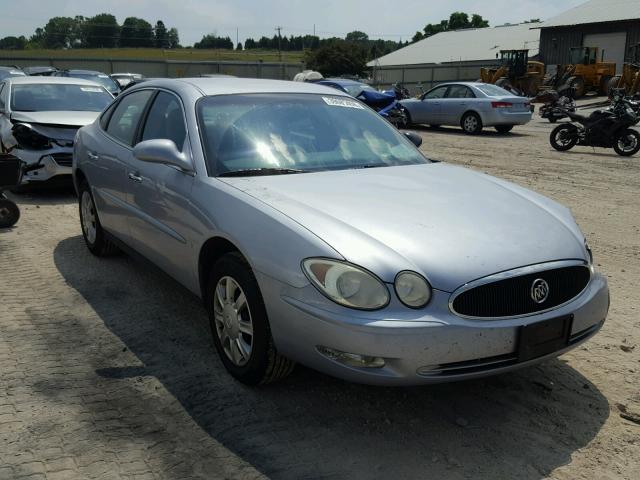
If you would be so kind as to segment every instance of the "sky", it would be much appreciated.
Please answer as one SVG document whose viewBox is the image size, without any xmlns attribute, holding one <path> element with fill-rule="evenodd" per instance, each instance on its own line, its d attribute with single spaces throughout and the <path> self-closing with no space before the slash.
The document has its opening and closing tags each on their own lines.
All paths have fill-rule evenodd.
<svg viewBox="0 0 640 480">
<path fill-rule="evenodd" d="M 0 0 L 0 37 L 11 35 L 31 35 L 37 27 L 43 27 L 52 16 L 92 16 L 99 13 L 112 13 L 121 24 L 127 16 L 141 17 L 153 24 L 162 19 L 167 27 L 177 27 L 182 45 L 191 45 L 205 34 L 213 33 L 222 36 L 229 36 L 235 43 L 237 30 L 240 42 L 249 37 L 274 36 L 276 26 L 281 26 L 283 35 L 303 35 L 315 32 L 321 37 L 342 36 L 353 30 L 365 31 L 371 38 L 381 38 L 393 40 L 408 40 L 428 23 L 438 23 L 455 11 L 480 14 L 494 26 L 506 23 L 517 23 L 533 18 L 547 19 L 582 3 L 587 0 L 405 0 L 401 2 L 394 0 L 221 0 Z"/>
</svg>

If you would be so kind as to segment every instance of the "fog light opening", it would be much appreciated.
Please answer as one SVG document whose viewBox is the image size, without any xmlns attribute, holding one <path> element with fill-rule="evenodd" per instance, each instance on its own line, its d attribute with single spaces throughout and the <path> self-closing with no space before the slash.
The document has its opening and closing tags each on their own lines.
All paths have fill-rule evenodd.
<svg viewBox="0 0 640 480">
<path fill-rule="evenodd" d="M 385 366 L 385 360 L 380 357 L 369 356 L 345 352 L 344 352 L 323 346 L 316 346 L 318 352 L 330 359 L 345 365 L 358 368 L 381 368 Z"/>
</svg>

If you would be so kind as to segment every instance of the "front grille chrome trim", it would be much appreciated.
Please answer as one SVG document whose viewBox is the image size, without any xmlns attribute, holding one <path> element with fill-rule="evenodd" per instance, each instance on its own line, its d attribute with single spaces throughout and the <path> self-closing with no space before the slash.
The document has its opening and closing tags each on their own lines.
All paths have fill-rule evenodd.
<svg viewBox="0 0 640 480">
<path fill-rule="evenodd" d="M 452 313 L 461 318 L 480 321 L 499 321 L 526 317 L 543 314 L 550 311 L 556 310 L 574 301 L 582 295 L 590 284 L 593 277 L 593 267 L 585 259 L 571 259 L 531 265 L 490 275 L 467 283 L 458 288 L 450 295 L 449 302 L 449 308 Z M 588 267 L 589 271 L 589 279 L 582 290 L 572 298 L 563 303 L 547 309 L 518 315 L 494 317 L 481 317 L 465 315 L 456 311 L 454 307 L 454 302 L 458 296 L 467 291 L 481 286 L 503 280 L 522 276 L 535 273 L 541 273 L 550 270 L 573 266 L 579 266 Z"/>
</svg>

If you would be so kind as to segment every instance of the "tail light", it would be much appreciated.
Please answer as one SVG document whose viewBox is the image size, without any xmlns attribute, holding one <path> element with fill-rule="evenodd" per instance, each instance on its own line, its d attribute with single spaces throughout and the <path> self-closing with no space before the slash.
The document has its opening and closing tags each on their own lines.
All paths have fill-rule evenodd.
<svg viewBox="0 0 640 480">
<path fill-rule="evenodd" d="M 492 108 L 509 108 L 513 107 L 513 104 L 509 102 L 497 102 L 493 101 L 495 102 L 491 102 Z"/>
</svg>

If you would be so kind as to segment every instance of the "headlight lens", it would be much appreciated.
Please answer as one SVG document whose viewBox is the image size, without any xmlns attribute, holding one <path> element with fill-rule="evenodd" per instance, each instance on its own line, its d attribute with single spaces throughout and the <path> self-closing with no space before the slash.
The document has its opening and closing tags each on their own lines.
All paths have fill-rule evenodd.
<svg viewBox="0 0 640 480">
<path fill-rule="evenodd" d="M 420 275 L 414 272 L 407 271 L 398 273 L 395 280 L 395 289 L 399 299 L 407 306 L 411 308 L 421 308 L 427 305 L 431 299 L 432 293 L 431 287 L 427 281 Z"/>
<path fill-rule="evenodd" d="M 382 308 L 388 304 L 389 300 L 388 290 L 380 280 L 372 274 L 356 266 L 335 260 L 316 258 L 303 260 L 303 269 L 308 278 L 322 293 L 335 302 L 346 307 L 367 310 L 373 310 Z"/>
</svg>

